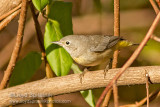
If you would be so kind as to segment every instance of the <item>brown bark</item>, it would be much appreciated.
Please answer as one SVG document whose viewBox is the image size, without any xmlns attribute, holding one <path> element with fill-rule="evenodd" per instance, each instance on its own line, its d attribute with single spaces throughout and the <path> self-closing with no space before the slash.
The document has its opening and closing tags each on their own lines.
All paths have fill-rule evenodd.
<svg viewBox="0 0 160 107">
<path fill-rule="evenodd" d="M 19 5 L 22 1 L 23 0 L 0 0 L 0 16 L 1 16 L 6 13 L 8 12 Z"/>
<path fill-rule="evenodd" d="M 96 88 L 105 87 L 109 82 L 120 70 L 121 69 L 111 69 L 106 73 L 105 80 L 103 70 L 98 71 L 94 71 L 86 72 L 82 81 L 84 82 L 81 85 L 80 81 L 79 74 L 75 74 L 59 77 L 47 79 L 43 79 L 41 80 L 28 83 L 9 88 L 2 90 L 0 90 L 0 106 L 7 106 L 11 104 L 11 101 L 17 101 L 17 103 L 21 103 L 19 102 L 27 100 L 37 99 L 37 97 L 19 97 L 13 96 L 11 97 L 12 94 L 16 94 L 18 96 L 24 96 L 25 94 L 32 95 L 44 94 L 47 95 L 57 95 L 61 94 L 74 92 L 78 91 L 91 89 Z M 153 83 L 160 83 L 160 66 L 146 66 L 144 67 L 134 67 L 128 68 L 126 72 L 125 71 L 119 79 L 118 78 L 117 85 L 126 85 L 145 84 L 146 82 L 146 71 L 149 75 L 150 79 Z"/>
</svg>

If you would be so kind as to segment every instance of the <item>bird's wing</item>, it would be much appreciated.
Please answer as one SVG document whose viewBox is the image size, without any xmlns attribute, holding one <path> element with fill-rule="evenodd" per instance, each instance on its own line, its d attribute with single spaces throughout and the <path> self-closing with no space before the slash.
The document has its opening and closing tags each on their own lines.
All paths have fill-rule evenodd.
<svg viewBox="0 0 160 107">
<path fill-rule="evenodd" d="M 114 46 L 115 46 L 120 39 L 118 36 L 103 36 L 103 38 L 101 38 L 101 39 L 98 44 L 97 44 L 90 48 L 91 51 L 96 52 L 101 52 Z"/>
</svg>

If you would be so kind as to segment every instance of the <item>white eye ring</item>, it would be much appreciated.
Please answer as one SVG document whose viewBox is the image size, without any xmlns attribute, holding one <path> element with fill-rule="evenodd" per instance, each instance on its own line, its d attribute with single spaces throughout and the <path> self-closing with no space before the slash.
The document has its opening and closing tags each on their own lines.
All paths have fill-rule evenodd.
<svg viewBox="0 0 160 107">
<path fill-rule="evenodd" d="M 70 42 L 68 41 L 66 41 L 66 45 L 70 45 Z"/>
</svg>

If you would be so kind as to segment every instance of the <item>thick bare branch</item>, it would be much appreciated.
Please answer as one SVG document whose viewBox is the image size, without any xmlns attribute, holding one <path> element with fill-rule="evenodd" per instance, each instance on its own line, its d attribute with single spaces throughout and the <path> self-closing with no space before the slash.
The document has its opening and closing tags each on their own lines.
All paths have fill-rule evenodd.
<svg viewBox="0 0 160 107">
<path fill-rule="evenodd" d="M 49 95 L 57 95 L 61 94 L 74 92 L 84 90 L 96 88 L 105 87 L 109 82 L 117 73 L 120 69 L 111 69 L 106 73 L 105 80 L 103 70 L 97 71 L 86 72 L 84 76 L 83 83 L 83 84 L 80 83 L 79 74 L 74 74 L 66 76 L 59 77 L 47 79 L 40 80 L 38 81 L 32 82 L 17 86 L 9 88 L 2 90 L 0 90 L 0 106 L 6 106 L 10 105 L 12 101 L 16 101 L 18 103 L 23 102 L 21 101 L 36 99 L 39 94 L 46 95 L 45 97 L 47 97 Z M 117 85 L 126 85 L 145 84 L 146 82 L 146 75 L 145 77 L 146 71 L 149 75 L 150 79 L 153 83 L 160 83 L 160 66 L 149 66 L 145 67 L 132 67 L 127 69 L 127 72 L 124 72 L 117 82 Z M 31 97 L 31 95 L 33 95 L 36 97 Z M 20 97 L 23 96 L 25 97 Z"/>
</svg>

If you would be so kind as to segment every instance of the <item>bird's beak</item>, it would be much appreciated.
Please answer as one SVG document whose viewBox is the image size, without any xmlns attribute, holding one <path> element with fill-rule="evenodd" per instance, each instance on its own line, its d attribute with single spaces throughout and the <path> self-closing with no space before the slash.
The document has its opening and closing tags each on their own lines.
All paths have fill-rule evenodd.
<svg viewBox="0 0 160 107">
<path fill-rule="evenodd" d="M 50 43 L 56 44 L 61 46 L 63 44 L 58 41 L 55 41 Z"/>
</svg>

